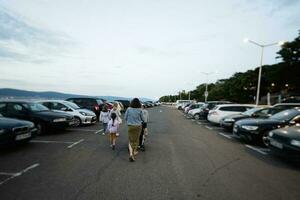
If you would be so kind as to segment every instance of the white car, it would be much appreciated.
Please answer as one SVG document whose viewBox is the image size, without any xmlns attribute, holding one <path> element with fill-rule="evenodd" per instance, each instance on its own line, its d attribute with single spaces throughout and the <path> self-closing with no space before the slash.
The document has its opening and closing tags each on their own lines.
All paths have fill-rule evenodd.
<svg viewBox="0 0 300 200">
<path fill-rule="evenodd" d="M 192 100 L 177 100 L 176 103 L 176 107 L 177 109 L 181 109 L 187 104 L 192 102 Z"/>
<path fill-rule="evenodd" d="M 193 104 L 188 107 L 186 107 L 185 112 L 186 114 L 187 112 L 188 116 L 194 118 L 195 113 L 194 112 L 197 111 L 201 112 L 200 111 L 200 109 L 204 104 L 203 102 L 199 102 L 194 104 Z M 193 112 L 191 112 L 189 111 L 191 111 L 194 110 Z"/>
<path fill-rule="evenodd" d="M 77 126 L 85 124 L 95 124 L 97 120 L 95 113 L 87 109 L 82 109 L 76 104 L 68 101 L 58 100 L 46 100 L 44 101 L 39 101 L 39 102 L 51 110 L 58 112 L 65 112 L 69 114 L 74 116 L 74 126 Z"/>
<path fill-rule="evenodd" d="M 255 105 L 236 104 L 221 104 L 223 105 L 218 105 L 211 110 L 210 110 L 207 118 L 208 120 L 209 121 L 216 124 L 220 124 L 220 123 L 223 118 L 233 114 L 239 114 L 255 107 Z"/>
</svg>

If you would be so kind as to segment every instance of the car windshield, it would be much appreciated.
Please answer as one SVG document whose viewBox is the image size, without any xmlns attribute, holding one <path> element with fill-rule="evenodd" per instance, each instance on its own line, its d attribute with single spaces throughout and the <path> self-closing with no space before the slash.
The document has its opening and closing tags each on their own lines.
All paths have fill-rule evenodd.
<svg viewBox="0 0 300 200">
<path fill-rule="evenodd" d="M 261 110 L 263 108 L 254 108 L 250 109 L 242 113 L 242 115 L 250 116 L 257 111 Z"/>
<path fill-rule="evenodd" d="M 73 109 L 80 109 L 80 108 L 77 104 L 70 102 L 64 102 L 64 103 Z"/>
<path fill-rule="evenodd" d="M 278 113 L 270 117 L 270 119 L 273 119 L 282 121 L 286 121 L 291 119 L 297 115 L 300 114 L 300 111 L 299 111 L 295 109 L 290 109 L 292 110 L 285 110 Z"/>
<path fill-rule="evenodd" d="M 48 111 L 49 109 L 43 105 L 38 103 L 27 103 L 22 105 L 28 109 L 33 112 L 37 112 Z"/>
</svg>

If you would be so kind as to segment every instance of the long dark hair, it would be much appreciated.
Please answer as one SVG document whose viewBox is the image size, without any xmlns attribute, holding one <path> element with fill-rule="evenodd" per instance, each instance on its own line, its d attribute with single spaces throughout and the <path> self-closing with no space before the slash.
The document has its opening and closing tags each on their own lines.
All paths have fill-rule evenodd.
<svg viewBox="0 0 300 200">
<path fill-rule="evenodd" d="M 104 112 L 108 112 L 108 106 L 106 105 L 104 105 L 102 111 Z"/>
<path fill-rule="evenodd" d="M 112 126 L 114 126 L 114 122 L 117 116 L 116 113 L 112 112 L 114 113 L 111 113 L 111 117 L 113 121 Z"/>
<path fill-rule="evenodd" d="M 130 106 L 132 108 L 141 108 L 142 105 L 141 104 L 140 100 L 137 98 L 135 98 L 131 101 Z"/>
</svg>

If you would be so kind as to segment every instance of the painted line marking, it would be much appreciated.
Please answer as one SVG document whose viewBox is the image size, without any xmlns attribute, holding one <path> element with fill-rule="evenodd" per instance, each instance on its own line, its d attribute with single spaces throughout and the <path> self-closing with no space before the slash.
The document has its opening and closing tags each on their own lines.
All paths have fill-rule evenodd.
<svg viewBox="0 0 300 200">
<path fill-rule="evenodd" d="M 84 141 L 84 139 L 82 139 L 80 140 L 76 142 L 75 142 L 67 147 L 68 148 L 70 149 L 71 148 L 80 143 Z"/>
<path fill-rule="evenodd" d="M 97 134 L 103 131 L 103 129 L 101 129 L 97 131 L 94 133 Z"/>
<path fill-rule="evenodd" d="M 1 185 L 9 181 L 10 180 L 11 180 L 19 176 L 20 176 L 25 173 L 28 172 L 28 171 L 33 169 L 41 165 L 39 163 L 35 163 L 37 164 L 34 164 L 24 169 L 19 172 L 15 173 L 0 173 L 3 174 L 10 175 L 10 177 L 0 182 L 0 186 Z"/>
<path fill-rule="evenodd" d="M 213 128 L 209 126 L 206 126 L 204 127 L 210 130 L 213 130 Z"/>
<path fill-rule="evenodd" d="M 266 151 L 262 150 L 259 148 L 257 148 L 253 146 L 249 145 L 245 145 L 246 147 L 259 153 L 264 155 L 268 155 L 268 153 Z"/>
<path fill-rule="evenodd" d="M 68 129 L 66 130 L 73 131 L 77 131 L 90 132 L 94 132 L 98 130 L 88 129 Z"/>
<path fill-rule="evenodd" d="M 63 141 L 54 141 L 40 140 L 32 140 L 29 142 L 34 143 L 50 143 L 65 144 L 72 144 L 75 142 Z"/>
<path fill-rule="evenodd" d="M 219 132 L 218 134 L 226 138 L 231 140 L 232 138 L 232 137 L 224 133 Z"/>
</svg>

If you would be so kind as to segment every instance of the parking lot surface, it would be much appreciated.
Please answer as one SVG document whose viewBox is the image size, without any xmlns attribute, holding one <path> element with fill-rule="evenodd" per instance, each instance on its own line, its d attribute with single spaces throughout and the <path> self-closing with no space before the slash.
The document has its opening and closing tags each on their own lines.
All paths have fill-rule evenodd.
<svg viewBox="0 0 300 200">
<path fill-rule="evenodd" d="M 115 152 L 110 149 L 107 136 L 103 136 L 100 124 L 76 128 L 72 128 L 62 132 L 53 132 L 36 138 L 27 145 L 8 149 L 1 149 L 0 156 L 0 199 L 6 200 L 15 199 L 71 199 L 167 199 L 257 199 L 300 199 L 299 183 L 300 177 L 299 164 L 288 162 L 273 156 L 267 149 L 245 144 L 217 126 L 213 126 L 205 121 L 197 121 L 188 119 L 178 110 L 164 106 L 149 109 L 150 121 L 148 125 L 149 133 L 146 143 L 146 151 L 138 154 L 136 162 L 130 163 L 128 159 L 126 126 L 122 124 Z"/>
</svg>

